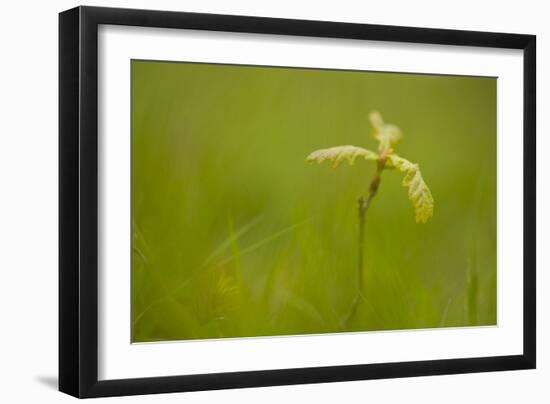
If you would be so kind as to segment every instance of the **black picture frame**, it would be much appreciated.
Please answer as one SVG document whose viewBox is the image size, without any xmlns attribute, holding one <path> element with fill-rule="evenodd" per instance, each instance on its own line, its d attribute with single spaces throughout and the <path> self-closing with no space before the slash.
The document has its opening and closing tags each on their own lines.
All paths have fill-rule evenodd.
<svg viewBox="0 0 550 404">
<path fill-rule="evenodd" d="M 313 383 L 525 369 L 533 369 L 536 365 L 536 167 L 536 37 L 532 35 L 463 31 L 317 21 L 110 8 L 78 7 L 59 14 L 59 390 L 79 398 L 128 395 Z M 99 381 L 98 376 L 98 86 L 98 28 L 99 24 L 187 29 L 381 41 L 519 49 L 523 51 L 524 68 L 523 119 L 524 156 L 523 221 L 523 354 L 519 355 L 390 363 L 188 375 Z"/>
</svg>

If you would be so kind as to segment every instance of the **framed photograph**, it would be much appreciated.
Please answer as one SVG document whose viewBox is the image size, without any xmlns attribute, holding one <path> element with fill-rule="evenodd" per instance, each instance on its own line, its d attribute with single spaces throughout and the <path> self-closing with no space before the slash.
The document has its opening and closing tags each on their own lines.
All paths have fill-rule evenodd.
<svg viewBox="0 0 550 404">
<path fill-rule="evenodd" d="M 79 398 L 479 372 L 535 368 L 535 51 L 535 35 L 526 35 L 175 12 L 79 7 L 59 14 L 60 149 L 59 390 Z"/>
</svg>

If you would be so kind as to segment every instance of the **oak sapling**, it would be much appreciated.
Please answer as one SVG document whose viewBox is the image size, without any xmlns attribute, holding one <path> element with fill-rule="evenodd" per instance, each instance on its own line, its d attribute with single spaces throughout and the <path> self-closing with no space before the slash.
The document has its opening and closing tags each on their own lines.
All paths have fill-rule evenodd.
<svg viewBox="0 0 550 404">
<path fill-rule="evenodd" d="M 360 147 L 350 145 L 338 146 L 314 151 L 305 160 L 310 163 L 330 161 L 333 168 L 337 168 L 344 160 L 353 165 L 358 157 L 376 162 L 376 171 L 365 194 L 358 197 L 358 260 L 357 273 L 358 291 L 344 324 L 346 329 L 355 314 L 362 294 L 363 276 L 363 264 L 365 233 L 365 217 L 370 206 L 379 189 L 382 172 L 387 168 L 394 168 L 405 174 L 401 185 L 408 187 L 408 196 L 414 208 L 417 223 L 425 223 L 433 216 L 434 202 L 432 195 L 422 176 L 418 165 L 403 158 L 394 153 L 394 148 L 402 137 L 401 131 L 396 125 L 385 123 L 379 112 L 374 111 L 369 114 L 369 119 L 374 129 L 374 137 L 379 143 L 377 152 Z"/>
</svg>

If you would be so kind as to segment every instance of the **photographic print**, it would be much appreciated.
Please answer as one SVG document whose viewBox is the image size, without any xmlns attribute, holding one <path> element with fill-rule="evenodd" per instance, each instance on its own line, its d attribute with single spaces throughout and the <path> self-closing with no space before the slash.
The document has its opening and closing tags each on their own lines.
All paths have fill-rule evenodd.
<svg viewBox="0 0 550 404">
<path fill-rule="evenodd" d="M 147 342 L 484 326 L 497 325 L 497 78 L 480 77 L 142 60 L 131 60 L 132 252 L 132 343 Z"/>
</svg>

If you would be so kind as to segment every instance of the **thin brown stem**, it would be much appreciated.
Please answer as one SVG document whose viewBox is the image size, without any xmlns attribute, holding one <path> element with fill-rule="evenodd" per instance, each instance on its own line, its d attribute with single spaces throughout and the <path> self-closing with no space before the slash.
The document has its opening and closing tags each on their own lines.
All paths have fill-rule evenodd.
<svg viewBox="0 0 550 404">
<path fill-rule="evenodd" d="M 376 195 L 381 181 L 381 175 L 385 165 L 385 159 L 380 159 L 377 166 L 377 170 L 374 177 L 371 182 L 369 188 L 368 197 L 360 196 L 358 200 L 358 244 L 357 289 L 357 294 L 354 300 L 344 323 L 344 328 L 348 328 L 350 321 L 354 318 L 357 311 L 362 292 L 364 282 L 363 280 L 364 258 L 365 232 L 365 228 L 366 214 L 371 204 L 373 199 Z"/>
</svg>

